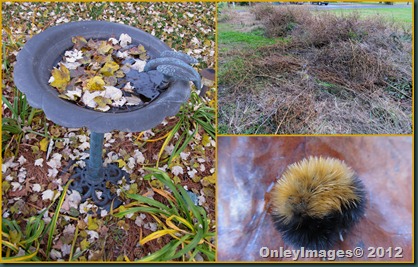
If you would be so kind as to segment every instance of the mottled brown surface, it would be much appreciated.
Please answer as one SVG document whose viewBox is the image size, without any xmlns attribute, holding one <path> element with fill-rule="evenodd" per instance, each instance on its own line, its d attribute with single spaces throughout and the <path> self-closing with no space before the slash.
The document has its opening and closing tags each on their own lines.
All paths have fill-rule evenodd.
<svg viewBox="0 0 418 267">
<path fill-rule="evenodd" d="M 278 250 L 281 246 L 285 249 L 293 248 L 283 243 L 281 236 L 274 228 L 267 210 L 268 190 L 282 173 L 287 165 L 311 155 L 331 156 L 343 160 L 355 170 L 365 185 L 368 203 L 365 216 L 348 234 L 344 235 L 344 241 L 337 243 L 334 249 L 353 250 L 356 246 L 365 250 L 364 257 L 335 259 L 349 261 L 412 261 L 412 200 L 413 196 L 412 171 L 412 137 L 395 137 L 218 137 L 218 261 L 277 261 L 284 260 L 291 261 L 291 258 L 284 259 L 276 258 L 263 258 L 259 256 L 260 248 L 267 247 L 272 250 Z M 389 258 L 387 251 L 385 258 L 368 258 L 369 247 L 402 248 L 402 258 L 394 258 L 395 250 Z M 321 260 L 316 257 L 302 260 Z"/>
</svg>

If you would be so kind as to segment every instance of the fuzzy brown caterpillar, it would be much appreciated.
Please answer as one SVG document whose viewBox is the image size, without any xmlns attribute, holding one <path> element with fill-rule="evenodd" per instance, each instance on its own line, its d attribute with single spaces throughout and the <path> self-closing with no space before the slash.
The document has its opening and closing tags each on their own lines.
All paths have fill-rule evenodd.
<svg viewBox="0 0 418 267">
<path fill-rule="evenodd" d="M 297 247 L 303 247 L 311 249 L 330 249 L 340 238 L 343 233 L 348 231 L 364 214 L 366 201 L 364 187 L 362 183 L 357 177 L 353 170 L 340 160 L 332 158 L 310 157 L 299 162 L 289 165 L 282 176 L 271 190 L 271 214 L 276 228 L 282 235 L 285 242 Z"/>
</svg>

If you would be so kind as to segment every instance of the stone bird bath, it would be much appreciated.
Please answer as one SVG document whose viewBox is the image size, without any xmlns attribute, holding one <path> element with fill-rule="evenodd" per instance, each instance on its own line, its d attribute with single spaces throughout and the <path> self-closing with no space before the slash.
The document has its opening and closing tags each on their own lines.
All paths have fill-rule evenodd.
<svg viewBox="0 0 418 267">
<path fill-rule="evenodd" d="M 162 52 L 172 50 L 157 38 L 136 28 L 121 24 L 102 21 L 84 21 L 64 24 L 49 28 L 29 40 L 18 54 L 14 74 L 14 80 L 17 88 L 25 94 L 30 105 L 43 110 L 47 118 L 60 126 L 75 128 L 86 127 L 91 131 L 90 140 L 90 155 L 84 168 L 76 168 L 72 176 L 74 180 L 71 189 L 79 191 L 84 202 L 90 196 L 96 204 L 109 210 L 111 206 L 116 207 L 123 203 L 106 186 L 107 182 L 115 184 L 122 178 L 129 180 L 128 174 L 113 163 L 104 168 L 102 156 L 104 133 L 116 130 L 130 132 L 136 132 L 146 130 L 156 126 L 168 116 L 174 116 L 179 110 L 182 103 L 186 102 L 190 94 L 190 86 L 189 81 L 176 78 L 170 79 L 169 87 L 154 100 L 142 108 L 129 110 L 102 112 L 84 108 L 73 103 L 58 97 L 58 93 L 48 82 L 52 70 L 62 58 L 63 54 L 73 46 L 72 37 L 77 36 L 82 36 L 87 39 L 101 39 L 106 40 L 112 37 L 117 38 L 123 33 L 130 35 L 134 44 L 142 44 L 151 60 L 157 58 Z M 103 192 L 100 197 L 96 196 L 96 191 Z"/>
</svg>

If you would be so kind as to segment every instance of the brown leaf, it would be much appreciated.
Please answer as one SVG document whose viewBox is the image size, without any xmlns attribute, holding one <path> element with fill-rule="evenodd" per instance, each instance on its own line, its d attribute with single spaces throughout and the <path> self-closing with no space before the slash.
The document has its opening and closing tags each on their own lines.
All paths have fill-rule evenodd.
<svg viewBox="0 0 418 267">
<path fill-rule="evenodd" d="M 87 41 L 84 37 L 80 36 L 76 36 L 72 38 L 72 42 L 74 43 L 74 49 L 80 50 L 82 48 L 87 45 Z"/>
<path fill-rule="evenodd" d="M 113 46 L 111 45 L 106 41 L 101 41 L 100 40 L 99 45 L 97 49 L 98 53 L 102 54 L 106 54 L 107 53 L 112 49 L 113 49 Z"/>
</svg>

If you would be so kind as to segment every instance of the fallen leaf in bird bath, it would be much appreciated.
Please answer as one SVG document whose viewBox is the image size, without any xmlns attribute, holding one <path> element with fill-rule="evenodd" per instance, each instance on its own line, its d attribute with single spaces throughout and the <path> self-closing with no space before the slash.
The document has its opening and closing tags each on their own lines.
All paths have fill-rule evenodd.
<svg viewBox="0 0 418 267">
<path fill-rule="evenodd" d="M 132 97 L 126 97 L 127 103 L 126 101 L 126 105 L 132 106 L 130 105 L 138 105 L 144 102 L 139 98 L 134 96 L 130 96 Z"/>
<path fill-rule="evenodd" d="M 119 69 L 119 65 L 116 62 L 112 61 L 110 62 L 106 62 L 104 66 L 100 69 L 100 73 L 101 73 L 106 76 L 111 76 L 115 74 L 113 73 Z"/>
<path fill-rule="evenodd" d="M 86 89 L 91 92 L 94 91 L 99 91 L 103 90 L 105 83 L 102 77 L 98 76 L 95 76 L 93 77 L 87 81 Z"/>
<path fill-rule="evenodd" d="M 127 34 L 121 34 L 119 40 L 121 47 L 123 48 L 125 47 L 132 42 L 132 38 Z"/>
<path fill-rule="evenodd" d="M 59 68 L 54 68 L 52 71 L 52 76 L 50 80 L 49 81 L 51 85 L 52 86 L 57 88 L 60 92 L 64 90 L 67 84 L 69 83 L 70 79 L 70 73 L 68 69 L 62 64 L 60 64 Z"/>
</svg>

